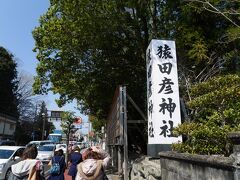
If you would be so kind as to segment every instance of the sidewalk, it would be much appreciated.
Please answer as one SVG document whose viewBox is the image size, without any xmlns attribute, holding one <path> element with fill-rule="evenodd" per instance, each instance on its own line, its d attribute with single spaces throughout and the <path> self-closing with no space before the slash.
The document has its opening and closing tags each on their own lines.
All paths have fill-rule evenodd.
<svg viewBox="0 0 240 180">
<path fill-rule="evenodd" d="M 107 174 L 108 179 L 111 180 L 120 180 L 120 178 L 116 175 L 111 174 Z M 64 174 L 65 178 L 65 180 L 72 180 L 72 177 L 67 174 L 68 173 L 68 169 L 66 169 Z"/>
<path fill-rule="evenodd" d="M 64 174 L 65 180 L 72 180 L 72 177 L 68 175 L 68 169 L 66 169 Z"/>
</svg>

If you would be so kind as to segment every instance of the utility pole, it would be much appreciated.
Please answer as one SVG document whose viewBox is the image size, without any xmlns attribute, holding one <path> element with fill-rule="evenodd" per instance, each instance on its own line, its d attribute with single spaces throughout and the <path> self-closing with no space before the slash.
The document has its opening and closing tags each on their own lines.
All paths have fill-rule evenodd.
<svg viewBox="0 0 240 180">
<path fill-rule="evenodd" d="M 4 115 L 3 125 L 4 124 L 3 128 L 3 132 L 2 135 L 3 133 L 2 138 L 6 137 L 5 136 L 5 132 L 6 120 L 6 115 Z"/>
<path fill-rule="evenodd" d="M 42 134 L 42 140 L 44 140 L 45 132 L 45 128 L 46 114 L 44 113 L 42 113 L 43 121 Z"/>
<path fill-rule="evenodd" d="M 34 142 L 35 138 L 35 124 L 37 120 L 37 113 L 38 103 L 36 103 L 35 108 L 35 113 L 33 121 L 32 132 L 32 139 Z"/>
</svg>

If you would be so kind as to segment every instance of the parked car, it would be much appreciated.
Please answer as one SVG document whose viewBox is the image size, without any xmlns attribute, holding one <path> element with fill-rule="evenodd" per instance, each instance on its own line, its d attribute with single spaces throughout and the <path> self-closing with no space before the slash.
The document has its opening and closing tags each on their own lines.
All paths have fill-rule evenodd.
<svg viewBox="0 0 240 180">
<path fill-rule="evenodd" d="M 48 163 L 50 161 L 54 154 L 54 150 L 56 149 L 56 145 L 54 144 L 48 144 L 40 146 L 39 146 L 38 150 L 38 154 L 36 158 L 37 159 L 43 162 Z"/>
<path fill-rule="evenodd" d="M 40 146 L 48 144 L 53 144 L 53 141 L 49 140 L 43 140 L 41 141 L 30 141 L 27 145 L 27 146 L 31 144 L 35 144 L 37 147 L 38 149 L 39 147 Z"/>
<path fill-rule="evenodd" d="M 8 140 L 0 140 L 0 146 L 15 146 L 16 145 L 15 142 L 16 141 Z"/>
<path fill-rule="evenodd" d="M 65 155 L 66 154 L 67 146 L 66 144 L 57 144 L 56 147 L 56 149 L 60 149 L 60 147 L 63 151 Z"/>
<path fill-rule="evenodd" d="M 82 149 L 90 147 L 90 145 L 86 142 L 77 142 L 77 146 L 81 149 Z"/>
<path fill-rule="evenodd" d="M 30 141 L 26 146 L 33 144 L 35 144 L 38 148 L 40 146 L 40 142 L 42 141 Z"/>
<path fill-rule="evenodd" d="M 8 179 L 9 176 L 11 172 L 11 167 L 12 165 L 17 163 L 21 160 L 20 156 L 21 156 L 25 148 L 26 147 L 18 146 L 0 146 L 0 179 Z"/>
</svg>

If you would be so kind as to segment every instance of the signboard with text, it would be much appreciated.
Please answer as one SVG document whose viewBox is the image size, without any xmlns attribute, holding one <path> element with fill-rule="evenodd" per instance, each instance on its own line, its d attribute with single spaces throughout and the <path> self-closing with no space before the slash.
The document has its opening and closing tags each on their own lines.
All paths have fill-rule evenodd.
<svg viewBox="0 0 240 180">
<path fill-rule="evenodd" d="M 148 144 L 170 144 L 183 141 L 182 140 L 181 136 L 177 137 L 173 135 L 172 131 L 174 127 L 178 126 L 181 122 L 180 110 L 179 93 L 178 80 L 177 67 L 176 50 L 174 41 L 160 40 L 152 40 L 150 43 L 146 53 L 147 73 L 147 86 L 148 108 Z"/>
<path fill-rule="evenodd" d="M 77 117 L 74 122 L 74 124 L 73 122 L 74 128 L 78 129 L 82 129 L 82 123 L 83 121 L 81 117 Z"/>
<path fill-rule="evenodd" d="M 61 114 L 64 112 L 62 111 L 51 111 L 51 114 L 49 120 L 50 122 L 61 121 L 62 119 Z"/>
<path fill-rule="evenodd" d="M 82 124 L 73 124 L 74 126 L 74 128 L 78 129 L 82 129 Z"/>
</svg>

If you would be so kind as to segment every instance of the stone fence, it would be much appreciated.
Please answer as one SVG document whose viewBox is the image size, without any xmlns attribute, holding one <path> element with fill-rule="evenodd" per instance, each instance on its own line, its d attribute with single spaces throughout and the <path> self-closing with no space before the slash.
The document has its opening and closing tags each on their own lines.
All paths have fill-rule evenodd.
<svg viewBox="0 0 240 180">
<path fill-rule="evenodd" d="M 240 180 L 240 167 L 235 165 L 235 161 L 233 157 L 210 156 L 206 155 L 195 155 L 182 153 L 170 152 L 161 152 L 160 155 L 161 172 L 161 176 L 163 180 Z"/>
<path fill-rule="evenodd" d="M 191 180 L 240 180 L 240 166 L 237 165 L 235 159 L 232 157 L 212 156 L 204 155 L 195 155 L 183 153 L 178 153 L 170 151 L 168 152 L 163 152 L 159 153 L 161 159 L 153 159 L 149 157 L 144 156 L 144 157 L 138 159 L 131 163 L 131 167 L 129 175 L 129 180 Z"/>
<path fill-rule="evenodd" d="M 161 173 L 160 160 L 156 158 L 153 158 L 155 159 L 145 156 L 142 157 L 136 160 L 131 163 L 131 169 L 129 175 L 129 179 L 132 180 L 147 180 L 145 179 L 152 180 L 156 180 L 161 179 Z"/>
<path fill-rule="evenodd" d="M 233 144 L 233 152 L 230 157 L 226 157 L 217 155 L 196 155 L 184 153 L 179 153 L 171 151 L 163 152 L 159 152 L 159 159 L 155 158 L 154 159 L 146 156 L 144 156 L 132 162 L 131 163 L 131 167 L 129 175 L 129 179 L 134 180 L 240 180 L 240 132 L 234 132 L 229 134 L 229 138 L 230 138 Z"/>
</svg>

